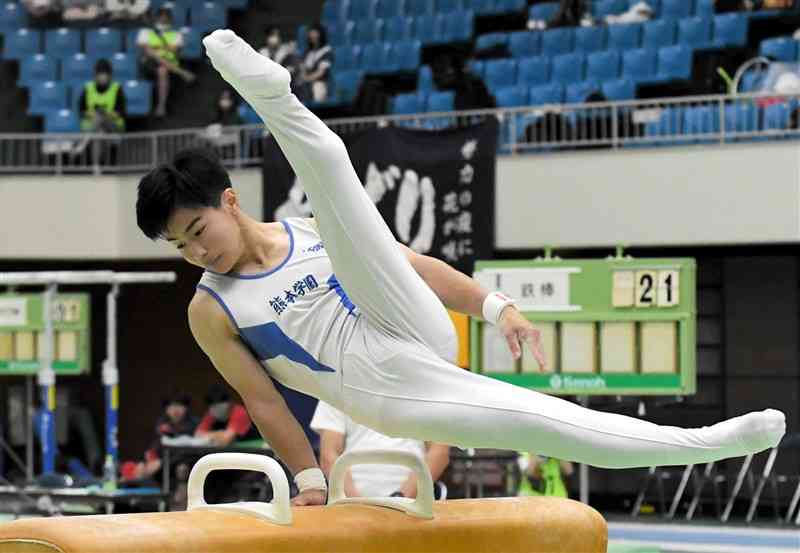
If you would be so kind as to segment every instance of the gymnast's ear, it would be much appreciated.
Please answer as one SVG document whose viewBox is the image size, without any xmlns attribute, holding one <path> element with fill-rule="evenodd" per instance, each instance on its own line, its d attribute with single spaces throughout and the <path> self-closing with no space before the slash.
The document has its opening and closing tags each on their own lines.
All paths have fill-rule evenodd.
<svg viewBox="0 0 800 553">
<path fill-rule="evenodd" d="M 228 186 L 221 194 L 220 203 L 220 207 L 230 213 L 235 215 L 240 212 L 240 207 L 237 192 L 232 188 Z"/>
</svg>

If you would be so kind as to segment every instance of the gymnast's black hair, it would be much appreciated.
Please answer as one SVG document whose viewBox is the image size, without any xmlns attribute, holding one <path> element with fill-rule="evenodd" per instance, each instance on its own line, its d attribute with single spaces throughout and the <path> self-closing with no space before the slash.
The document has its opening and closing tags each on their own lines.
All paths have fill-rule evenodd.
<svg viewBox="0 0 800 553">
<path fill-rule="evenodd" d="M 231 187 L 230 177 L 214 152 L 203 148 L 190 148 L 182 151 L 175 155 L 171 163 L 162 164 L 152 170 L 139 181 L 136 209 L 138 226 L 147 237 L 153 240 L 160 238 L 164 238 L 168 220 L 176 209 L 187 208 L 219 207 L 221 194 L 226 189 Z"/>
</svg>

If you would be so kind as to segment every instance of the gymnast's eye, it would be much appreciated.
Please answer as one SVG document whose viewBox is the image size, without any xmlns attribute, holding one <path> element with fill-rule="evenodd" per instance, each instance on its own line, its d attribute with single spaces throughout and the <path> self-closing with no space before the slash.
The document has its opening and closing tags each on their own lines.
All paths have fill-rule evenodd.
<svg viewBox="0 0 800 553">
<path fill-rule="evenodd" d="M 206 226 L 203 227 L 195 233 L 195 236 L 198 237 L 203 233 L 206 228 Z"/>
</svg>

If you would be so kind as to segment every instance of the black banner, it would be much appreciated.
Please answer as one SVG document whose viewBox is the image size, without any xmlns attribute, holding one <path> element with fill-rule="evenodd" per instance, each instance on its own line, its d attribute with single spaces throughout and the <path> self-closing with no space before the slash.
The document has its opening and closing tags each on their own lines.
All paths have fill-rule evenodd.
<svg viewBox="0 0 800 553">
<path fill-rule="evenodd" d="M 440 131 L 423 131 L 392 127 L 373 129 L 346 137 L 345 141 L 353 164 L 367 191 L 398 240 L 420 253 L 439 258 L 470 275 L 476 258 L 491 258 L 494 238 L 494 189 L 497 122 L 491 118 L 481 124 L 466 128 Z M 264 160 L 264 221 L 272 221 L 295 216 L 312 216 L 312 210 L 302 188 L 274 139 L 269 138 L 266 145 Z"/>
</svg>

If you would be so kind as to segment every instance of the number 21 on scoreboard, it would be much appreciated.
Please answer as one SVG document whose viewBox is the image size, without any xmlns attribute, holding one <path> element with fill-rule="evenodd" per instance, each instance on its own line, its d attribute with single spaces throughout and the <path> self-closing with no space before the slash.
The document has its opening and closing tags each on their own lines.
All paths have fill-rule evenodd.
<svg viewBox="0 0 800 553">
<path fill-rule="evenodd" d="M 613 303 L 614 307 L 632 307 L 643 308 L 655 306 L 660 307 L 671 307 L 679 304 L 679 271 L 675 270 L 639 270 L 637 271 L 615 271 L 614 278 Z"/>
</svg>

